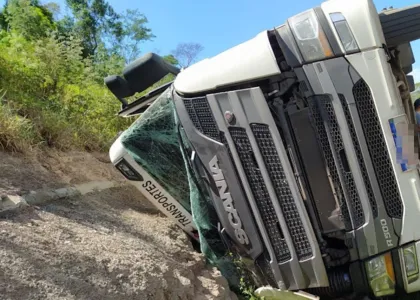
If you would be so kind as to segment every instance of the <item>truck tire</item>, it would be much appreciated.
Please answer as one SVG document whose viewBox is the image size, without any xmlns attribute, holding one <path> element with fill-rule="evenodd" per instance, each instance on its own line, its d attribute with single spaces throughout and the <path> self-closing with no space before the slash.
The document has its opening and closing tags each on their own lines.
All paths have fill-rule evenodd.
<svg viewBox="0 0 420 300">
<path fill-rule="evenodd" d="M 193 248 L 196 252 L 201 253 L 201 247 L 199 241 L 198 241 L 195 239 L 191 237 L 189 237 L 191 244 Z"/>
<path fill-rule="evenodd" d="M 391 297 L 385 297 L 382 299 L 387 300 L 420 300 L 420 292 L 416 292 L 411 294 L 395 295 Z"/>
<path fill-rule="evenodd" d="M 395 9 L 385 10 L 379 14 L 380 19 L 387 44 L 388 47 L 396 46 L 411 42 L 420 38 L 420 5 L 417 5 L 406 8 L 400 9 Z"/>
</svg>

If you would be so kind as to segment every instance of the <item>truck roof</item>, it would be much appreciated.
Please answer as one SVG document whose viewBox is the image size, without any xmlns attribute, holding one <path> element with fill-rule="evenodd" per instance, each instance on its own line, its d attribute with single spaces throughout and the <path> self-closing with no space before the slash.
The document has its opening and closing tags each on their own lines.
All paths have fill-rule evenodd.
<svg viewBox="0 0 420 300">
<path fill-rule="evenodd" d="M 185 94 L 194 94 L 216 89 L 223 86 L 264 78 L 281 73 L 271 46 L 268 35 L 268 31 L 263 31 L 255 37 L 218 55 L 203 60 L 182 71 L 177 77 L 174 83 L 175 89 L 178 93 Z"/>
</svg>

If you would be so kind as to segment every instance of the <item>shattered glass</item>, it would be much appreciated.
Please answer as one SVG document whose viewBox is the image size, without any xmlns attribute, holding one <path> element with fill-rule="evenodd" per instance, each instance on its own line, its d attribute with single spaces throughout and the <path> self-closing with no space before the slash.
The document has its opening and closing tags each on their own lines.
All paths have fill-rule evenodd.
<svg viewBox="0 0 420 300">
<path fill-rule="evenodd" d="M 149 107 L 129 129 L 124 132 L 121 138 L 122 143 L 131 156 L 153 177 L 186 209 L 191 213 L 199 234 L 201 251 L 211 265 L 216 266 L 227 279 L 231 288 L 242 294 L 244 285 L 250 287 L 249 281 L 256 283 L 255 271 L 251 263 L 244 264 L 247 260 L 230 250 L 221 239 L 218 229 L 218 217 L 208 190 L 203 181 L 199 179 L 189 156 L 192 151 L 192 147 L 182 130 L 179 129 L 179 124 L 171 96 L 172 89 L 168 89 Z"/>
<path fill-rule="evenodd" d="M 166 90 L 127 130 L 121 135 L 121 141 L 124 147 L 137 163 L 141 166 L 175 199 L 189 212 L 191 213 L 188 178 L 184 162 L 179 143 L 176 124 L 173 104 L 170 95 L 170 90 Z"/>
</svg>

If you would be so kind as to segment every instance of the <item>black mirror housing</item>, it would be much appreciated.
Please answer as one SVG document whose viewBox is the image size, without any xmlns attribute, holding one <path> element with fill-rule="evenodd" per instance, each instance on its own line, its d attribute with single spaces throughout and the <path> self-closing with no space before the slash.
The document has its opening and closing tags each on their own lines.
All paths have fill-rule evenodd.
<svg viewBox="0 0 420 300">
<path fill-rule="evenodd" d="M 108 88 L 122 103 L 123 107 L 127 106 L 127 102 L 124 98 L 132 96 L 145 90 L 169 74 L 177 75 L 180 71 L 178 68 L 168 63 L 160 56 L 154 53 L 149 53 L 136 60 L 125 67 L 123 71 L 123 77 L 113 75 L 105 78 L 105 83 Z"/>
</svg>

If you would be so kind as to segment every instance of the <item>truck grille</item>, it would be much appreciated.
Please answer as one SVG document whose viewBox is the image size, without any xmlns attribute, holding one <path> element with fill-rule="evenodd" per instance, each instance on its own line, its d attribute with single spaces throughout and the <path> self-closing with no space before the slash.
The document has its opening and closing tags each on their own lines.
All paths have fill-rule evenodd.
<svg viewBox="0 0 420 300">
<path fill-rule="evenodd" d="M 268 284 L 274 287 L 278 287 L 278 286 L 268 259 L 270 257 L 266 249 L 255 261 L 256 266 L 258 267 L 264 276 L 264 277 L 267 281 Z"/>
<path fill-rule="evenodd" d="M 369 200 L 374 217 L 376 218 L 378 215 L 377 205 L 373 191 L 368 174 L 362 153 L 352 119 L 349 108 L 346 102 L 345 96 L 339 93 L 339 97 L 345 114 L 346 119 L 351 135 L 352 141 L 354 145 L 358 161 L 362 174 Z"/>
<path fill-rule="evenodd" d="M 224 145 L 227 150 L 229 154 L 230 160 L 231 158 L 232 163 L 234 163 L 234 162 L 231 150 L 230 148 L 224 132 L 220 132 L 220 142 Z"/>
<path fill-rule="evenodd" d="M 242 165 L 256 202 L 257 206 L 262 218 L 277 259 L 280 262 L 284 262 L 291 259 L 291 255 L 278 222 L 277 216 L 261 173 L 256 162 L 250 142 L 245 129 L 240 127 L 229 127 L 229 130 Z"/>
<path fill-rule="evenodd" d="M 320 144 L 333 186 L 336 196 L 339 202 L 344 224 L 347 231 L 349 231 L 352 229 L 350 217 L 346 202 L 344 197 L 344 193 L 340 182 L 339 175 L 333 156 L 329 143 L 327 134 L 324 125 L 324 123 L 320 114 L 319 109 L 316 103 L 316 98 L 320 96 L 316 96 L 308 100 L 309 101 L 312 121 L 314 125 L 318 140 Z"/>
<path fill-rule="evenodd" d="M 216 123 L 207 100 L 204 96 L 203 98 L 187 99 L 183 99 L 185 107 L 193 123 L 197 130 L 198 130 L 205 135 L 217 141 L 220 141 L 219 131 Z"/>
<path fill-rule="evenodd" d="M 285 174 L 268 126 L 259 124 L 252 124 L 251 127 L 264 160 L 264 162 L 278 198 L 281 208 L 298 256 L 299 260 L 303 260 L 312 256 L 312 250 L 306 233 L 304 228 Z"/>
<path fill-rule="evenodd" d="M 338 158 L 338 164 L 339 168 L 344 180 L 345 189 L 349 198 L 351 205 L 349 209 L 351 213 L 355 228 L 358 228 L 364 224 L 365 219 L 363 210 L 356 186 L 354 180 L 352 173 L 347 169 L 344 164 L 347 159 L 345 150 L 339 126 L 336 117 L 335 112 L 331 100 L 330 96 L 320 96 L 319 98 L 321 107 L 325 110 L 328 120 L 327 125 L 330 133 L 334 149 Z"/>
<path fill-rule="evenodd" d="M 391 161 L 389 157 L 387 148 L 378 116 L 376 110 L 372 95 L 368 86 L 364 80 L 360 79 L 353 87 L 353 93 L 365 136 L 372 161 L 385 206 L 387 212 L 390 217 L 399 219 L 402 218 L 403 212 L 403 207 L 398 188 Z"/>
</svg>

